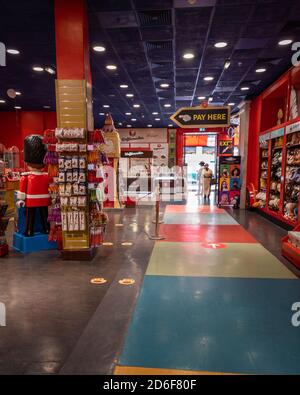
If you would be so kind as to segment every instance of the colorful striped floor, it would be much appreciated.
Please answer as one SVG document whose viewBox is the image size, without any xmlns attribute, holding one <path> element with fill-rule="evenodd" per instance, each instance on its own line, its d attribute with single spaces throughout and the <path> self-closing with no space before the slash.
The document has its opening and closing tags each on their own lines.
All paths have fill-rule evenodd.
<svg viewBox="0 0 300 395">
<path fill-rule="evenodd" d="M 300 282 L 285 266 L 259 243 L 224 210 L 209 206 L 175 206 L 167 206 L 161 231 L 166 240 L 155 243 L 142 288 L 128 332 L 123 350 L 115 370 L 115 374 L 294 374 L 300 374 L 300 327 L 293 327 L 291 323 L 292 312 L 291 307 L 294 302 L 300 301 Z"/>
</svg>

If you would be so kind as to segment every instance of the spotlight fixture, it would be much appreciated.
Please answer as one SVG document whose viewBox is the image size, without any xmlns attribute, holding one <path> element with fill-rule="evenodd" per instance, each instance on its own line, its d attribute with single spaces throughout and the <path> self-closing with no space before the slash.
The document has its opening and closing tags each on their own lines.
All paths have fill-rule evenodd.
<svg viewBox="0 0 300 395">
<path fill-rule="evenodd" d="M 34 65 L 33 70 L 39 72 L 43 72 L 44 70 L 44 68 L 40 66 L 35 66 Z"/>
<path fill-rule="evenodd" d="M 56 71 L 52 68 L 47 66 L 46 68 L 45 66 L 45 71 L 52 75 L 56 74 Z"/>
<path fill-rule="evenodd" d="M 214 77 L 210 76 L 206 76 L 208 77 L 204 77 L 205 82 L 206 81 L 210 81 L 214 80 Z"/>
<path fill-rule="evenodd" d="M 231 61 L 230 60 L 226 60 L 224 65 L 224 69 L 228 69 L 230 67 L 231 63 Z"/>
<path fill-rule="evenodd" d="M 262 73 L 266 71 L 266 68 L 261 67 L 261 68 L 256 69 L 255 72 L 258 73 Z"/>
<path fill-rule="evenodd" d="M 115 65 L 108 65 L 107 64 L 106 69 L 111 70 L 116 70 L 117 68 L 117 66 Z"/>
<path fill-rule="evenodd" d="M 192 53 L 185 53 L 183 56 L 184 59 L 193 59 L 195 55 Z"/>
<path fill-rule="evenodd" d="M 285 46 L 288 45 L 292 43 L 292 40 L 290 39 L 285 39 L 280 41 L 277 43 L 281 46 Z"/>
<path fill-rule="evenodd" d="M 12 49 L 7 49 L 6 52 L 13 55 L 17 55 L 20 54 L 20 51 L 19 51 L 15 49 L 14 49 L 10 48 Z"/>
<path fill-rule="evenodd" d="M 107 49 L 103 46 L 97 45 L 98 46 L 94 46 L 93 49 L 95 52 L 105 52 L 106 50 Z"/>
<path fill-rule="evenodd" d="M 218 42 L 213 45 L 217 48 L 223 48 L 227 46 L 228 45 L 227 42 Z"/>
</svg>

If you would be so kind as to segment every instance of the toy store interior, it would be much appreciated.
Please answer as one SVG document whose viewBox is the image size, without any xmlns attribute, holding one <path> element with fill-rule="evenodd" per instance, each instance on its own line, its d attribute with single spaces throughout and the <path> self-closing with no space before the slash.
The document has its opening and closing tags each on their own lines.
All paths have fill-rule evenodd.
<svg viewBox="0 0 300 395">
<path fill-rule="evenodd" d="M 0 2 L 0 375 L 108 375 L 299 374 L 300 370 L 300 241 L 300 60 L 299 49 L 300 3 L 295 0 L 278 1 L 124 0 L 69 0 L 29 1 L 12 0 Z"/>
</svg>

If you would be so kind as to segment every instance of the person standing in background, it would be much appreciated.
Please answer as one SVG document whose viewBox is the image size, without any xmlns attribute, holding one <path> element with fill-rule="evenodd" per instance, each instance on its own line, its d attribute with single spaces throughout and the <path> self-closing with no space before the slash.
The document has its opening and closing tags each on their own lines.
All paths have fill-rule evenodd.
<svg viewBox="0 0 300 395">
<path fill-rule="evenodd" d="M 211 182 L 213 174 L 212 170 L 210 169 L 208 164 L 205 164 L 202 172 L 203 182 L 203 188 L 204 198 L 208 197 L 209 199 L 210 195 L 211 187 Z"/>
<path fill-rule="evenodd" d="M 197 172 L 198 189 L 198 191 L 196 195 L 201 195 L 203 192 L 203 173 L 205 162 L 202 161 L 198 164 L 200 165 L 200 169 Z"/>
</svg>

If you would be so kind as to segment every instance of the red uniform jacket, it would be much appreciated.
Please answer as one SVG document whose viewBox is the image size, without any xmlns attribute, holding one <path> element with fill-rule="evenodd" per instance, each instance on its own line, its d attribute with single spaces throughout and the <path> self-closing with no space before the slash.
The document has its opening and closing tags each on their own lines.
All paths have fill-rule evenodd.
<svg viewBox="0 0 300 395">
<path fill-rule="evenodd" d="M 20 184 L 20 188 L 17 194 L 17 199 L 25 201 L 25 207 L 34 207 L 49 206 L 50 202 L 49 187 L 50 178 L 47 173 L 41 172 L 33 172 L 24 173 L 21 175 Z"/>
</svg>

